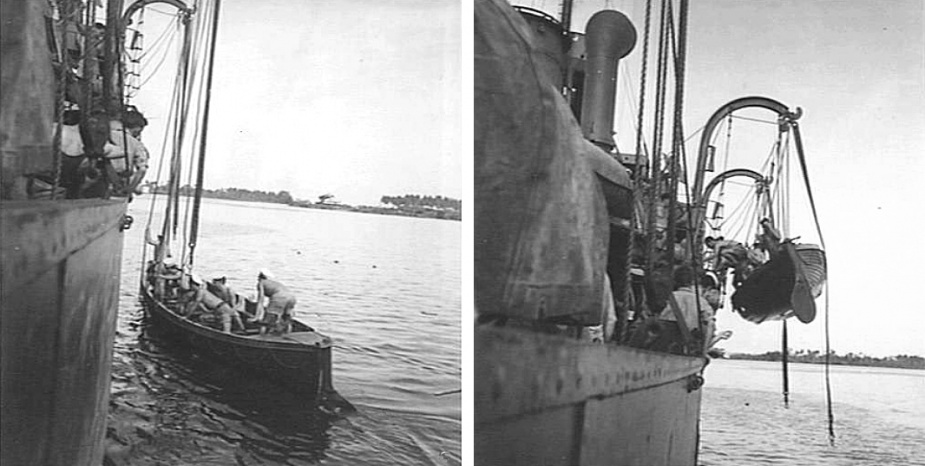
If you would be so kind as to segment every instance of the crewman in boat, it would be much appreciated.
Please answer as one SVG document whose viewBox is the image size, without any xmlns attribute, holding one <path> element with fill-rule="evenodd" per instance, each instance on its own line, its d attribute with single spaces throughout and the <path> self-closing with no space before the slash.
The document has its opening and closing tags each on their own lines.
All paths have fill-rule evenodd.
<svg viewBox="0 0 925 466">
<path fill-rule="evenodd" d="M 179 284 L 183 274 L 179 266 L 174 262 L 172 258 L 166 257 L 162 260 L 151 260 L 148 272 L 153 279 L 154 285 L 154 295 L 158 300 L 165 301 L 169 301 L 176 300 L 179 296 Z"/>
<path fill-rule="evenodd" d="M 258 272 L 257 291 L 257 307 L 255 317 L 249 322 L 259 322 L 261 326 L 261 335 L 267 332 L 278 335 L 291 332 L 292 321 L 296 299 L 294 294 L 282 283 L 274 279 L 268 271 L 262 270 Z M 269 301 L 264 306 L 264 298 Z"/>
<path fill-rule="evenodd" d="M 232 320 L 240 329 L 245 330 L 243 322 L 237 312 L 227 303 L 223 300 L 207 290 L 204 286 L 200 278 L 196 276 L 192 276 L 190 282 L 190 289 L 195 293 L 186 305 L 184 315 L 191 319 L 196 316 L 197 307 L 201 305 L 201 309 L 211 313 L 220 319 L 223 333 L 231 333 L 232 329 Z"/>
<path fill-rule="evenodd" d="M 665 351 L 677 354 L 686 354 L 698 349 L 705 350 L 705 343 L 712 340 L 714 320 L 714 308 L 707 299 L 704 287 L 695 288 L 695 276 L 693 268 L 688 265 L 681 265 L 675 269 L 673 276 L 675 287 L 667 304 L 658 317 L 662 327 L 661 332 L 654 344 L 652 349 L 659 351 Z M 678 320 L 677 315 L 683 317 L 682 321 Z M 686 331 L 679 326 L 685 325 Z"/>
<path fill-rule="evenodd" d="M 227 277 L 223 276 L 218 278 L 214 278 L 209 288 L 210 291 L 229 305 L 238 313 L 242 312 L 244 309 L 244 300 L 227 285 Z"/>
<path fill-rule="evenodd" d="M 727 272 L 731 267 L 734 273 L 733 284 L 737 287 L 744 281 L 752 270 L 758 265 L 760 265 L 760 260 L 757 264 L 753 261 L 757 256 L 753 253 L 750 254 L 749 249 L 745 247 L 742 243 L 732 240 L 726 240 L 722 237 L 715 238 L 709 236 L 703 241 L 708 250 L 704 263 L 712 263 L 712 269 L 723 283 Z"/>
</svg>

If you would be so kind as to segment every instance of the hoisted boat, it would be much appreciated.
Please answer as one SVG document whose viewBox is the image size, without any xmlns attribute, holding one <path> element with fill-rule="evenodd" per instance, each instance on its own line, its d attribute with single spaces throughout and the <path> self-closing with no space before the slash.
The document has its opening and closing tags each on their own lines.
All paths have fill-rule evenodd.
<svg viewBox="0 0 925 466">
<path fill-rule="evenodd" d="M 221 293 L 192 273 L 199 228 L 213 63 L 221 0 L 202 1 L 192 9 L 179 0 L 161 0 L 177 8 L 184 25 L 184 47 L 180 54 L 174 99 L 172 119 L 175 130 L 169 172 L 168 191 L 164 204 L 164 222 L 157 240 L 150 240 L 151 220 L 157 204 L 152 200 L 152 210 L 146 230 L 146 243 L 142 260 L 141 290 L 147 315 L 153 327 L 173 340 L 226 363 L 246 373 L 260 374 L 289 389 L 307 401 L 334 412 L 353 411 L 352 405 L 337 393 L 332 384 L 332 339 L 293 318 L 290 331 L 283 333 L 262 332 L 260 324 L 251 322 L 247 317 L 254 317 L 256 304 L 235 293 Z M 243 317 L 244 328 L 234 328 L 227 332 L 210 316 L 189 312 L 196 292 L 214 302 L 224 302 Z M 193 197 L 183 195 L 180 183 L 184 176 L 191 176 L 194 171 L 197 177 Z M 175 248 L 181 264 L 172 264 L 171 249 Z M 202 131 L 184 132 L 187 125 L 193 125 Z M 182 162 L 185 156 L 199 162 L 195 164 Z M 181 217 L 186 216 L 183 229 L 178 229 Z M 181 197 L 187 202 L 187 209 L 181 209 Z M 153 246 L 153 254 L 148 255 L 148 245 Z"/>
<path fill-rule="evenodd" d="M 794 315 L 803 323 L 811 323 L 817 314 L 813 300 L 821 295 L 825 281 L 826 266 L 824 251 L 814 244 L 794 244 L 787 242 L 780 246 L 776 257 L 756 269 L 734 292 L 731 299 L 733 307 L 744 319 L 757 323 L 769 320 L 782 320 Z"/>
<path fill-rule="evenodd" d="M 754 96 L 737 99 L 722 106 L 708 120 L 701 138 L 693 190 L 697 195 L 697 236 L 702 239 L 705 228 L 711 228 L 713 234 L 721 234 L 720 223 L 724 225 L 728 221 L 719 214 L 707 219 L 708 205 L 712 200 L 721 211 L 722 201 L 710 199 L 714 192 L 728 180 L 739 177 L 752 179 L 755 184 L 742 201 L 751 204 L 740 210 L 754 213 L 743 220 L 754 226 L 760 225 L 764 231 L 757 235 L 761 240 L 756 247 L 763 250 L 767 260 L 755 268 L 741 283 L 737 283 L 731 298 L 733 308 L 744 319 L 757 323 L 769 320 L 783 320 L 794 316 L 803 323 L 811 323 L 816 316 L 815 299 L 821 295 L 826 278 L 826 263 L 824 250 L 818 245 L 796 243 L 790 239 L 781 237 L 775 224 L 789 225 L 789 208 L 786 204 L 789 199 L 787 169 L 789 164 L 791 134 L 796 156 L 802 169 L 811 200 L 800 132 L 797 121 L 803 113 L 801 109 L 791 110 L 777 100 Z M 735 168 L 718 174 L 701 190 L 706 175 L 713 164 L 716 150 L 711 144 L 718 126 L 725 121 L 730 125 L 735 112 L 751 108 L 767 110 L 776 114 L 778 134 L 762 173 L 748 168 Z M 747 236 L 739 238 L 742 243 L 749 244 L 748 234 L 752 228 L 744 228 Z"/>
</svg>

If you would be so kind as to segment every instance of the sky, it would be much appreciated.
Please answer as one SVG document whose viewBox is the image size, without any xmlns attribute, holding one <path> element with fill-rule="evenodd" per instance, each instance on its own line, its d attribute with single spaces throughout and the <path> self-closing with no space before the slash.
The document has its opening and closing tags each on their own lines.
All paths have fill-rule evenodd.
<svg viewBox="0 0 925 466">
<path fill-rule="evenodd" d="M 925 354 L 925 310 L 919 298 L 921 275 L 918 270 L 925 261 L 925 251 L 917 237 L 925 219 L 920 188 L 925 171 L 925 4 L 917 0 L 836 0 L 816 1 L 794 0 L 699 0 L 690 2 L 684 109 L 685 136 L 692 136 L 722 104 L 744 96 L 766 96 L 803 111 L 800 123 L 810 177 L 827 252 L 831 348 L 839 353 L 856 352 L 880 357 L 898 354 Z M 624 12 L 636 26 L 639 38 L 635 50 L 621 62 L 616 128 L 618 148 L 631 153 L 634 149 L 645 2 L 625 0 L 597 4 Z M 733 330 L 735 336 L 722 344 L 728 351 L 759 353 L 781 349 L 781 323 L 752 324 L 731 313 L 728 305 L 717 314 L 718 328 Z M 753 167 L 768 154 L 776 131 L 773 127 L 734 120 L 728 168 Z M 819 243 L 798 170 L 793 173 L 790 235 L 811 243 Z M 823 350 L 826 294 L 817 299 L 818 318 L 810 325 L 788 320 L 790 348 Z M 578 1 L 572 28 L 581 31 L 594 7 Z M 694 135 L 685 146 L 692 166 L 701 135 Z M 559 1 L 532 1 L 533 6 L 556 14 Z M 774 120 L 771 112 L 751 109 L 745 116 Z M 725 128 L 717 143 L 718 154 L 724 153 Z M 654 40 L 650 45 L 650 57 L 655 56 Z M 649 82 L 656 80 L 649 64 Z M 649 109 L 654 101 L 651 93 L 647 98 Z M 651 139 L 650 123 L 644 133 Z"/>
<path fill-rule="evenodd" d="M 377 205 L 383 195 L 422 194 L 461 198 L 461 59 L 460 4 L 454 0 L 405 0 L 386 2 L 371 0 L 297 2 L 282 0 L 252 2 L 225 0 L 221 4 L 204 186 L 212 189 L 228 187 L 290 192 L 296 198 L 314 200 L 327 193 L 348 204 Z M 171 54 L 156 73 L 152 73 L 161 55 L 153 51 L 143 79 L 150 79 L 133 101 L 151 121 L 142 138 L 154 157 L 147 180 L 156 179 L 156 161 L 160 155 L 176 60 Z M 170 6 L 152 6 L 143 14 L 145 39 L 151 50 L 174 13 Z"/>
</svg>

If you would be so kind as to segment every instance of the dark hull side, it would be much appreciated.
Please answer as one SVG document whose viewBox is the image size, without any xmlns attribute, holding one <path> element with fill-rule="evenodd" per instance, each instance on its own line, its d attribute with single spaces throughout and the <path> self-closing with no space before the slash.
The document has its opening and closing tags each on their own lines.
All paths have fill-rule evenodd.
<svg viewBox="0 0 925 466">
<path fill-rule="evenodd" d="M 143 290 L 147 314 L 155 328 L 175 342 L 189 347 L 246 371 L 264 375 L 309 401 L 329 408 L 353 410 L 352 406 L 334 390 L 332 380 L 332 345 L 330 339 L 320 334 L 310 332 L 314 342 L 306 345 L 303 338 L 301 342 L 275 337 L 248 337 L 228 334 L 190 321 L 171 311 L 168 307 L 154 299 L 148 290 Z"/>
<path fill-rule="evenodd" d="M 70 201 L 40 201 L 0 202 L 0 218 L 2 249 L 2 273 L 0 325 L 0 465 L 101 465 L 107 414 L 113 341 L 117 319 L 123 238 L 120 227 L 126 207 L 125 200 L 74 200 Z"/>
<path fill-rule="evenodd" d="M 780 251 L 773 259 L 759 267 L 736 290 L 731 299 L 734 309 L 745 319 L 755 323 L 761 323 L 765 321 L 785 319 L 795 315 L 802 323 L 808 323 L 814 320 L 816 312 L 812 300 L 820 295 L 826 279 L 826 265 L 824 251 L 813 245 L 795 245 L 786 243 L 781 246 Z M 805 284 L 805 292 L 809 294 L 808 299 L 801 303 L 795 293 L 798 284 L 802 279 Z"/>
<path fill-rule="evenodd" d="M 480 466 L 509 465 L 604 465 L 676 466 L 697 464 L 698 428 L 702 394 L 700 374 L 706 363 L 706 359 L 651 352 L 615 345 L 593 345 L 562 337 L 501 328 L 479 327 L 475 333 L 475 464 Z"/>
</svg>

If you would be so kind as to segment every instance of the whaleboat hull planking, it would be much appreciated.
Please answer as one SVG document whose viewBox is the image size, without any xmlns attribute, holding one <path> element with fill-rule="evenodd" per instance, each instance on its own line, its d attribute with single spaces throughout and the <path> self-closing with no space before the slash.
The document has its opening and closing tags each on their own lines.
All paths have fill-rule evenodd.
<svg viewBox="0 0 925 466">
<path fill-rule="evenodd" d="M 2 271 L 0 336 L 0 464 L 44 465 L 49 464 L 97 465 L 103 461 L 113 342 L 117 320 L 123 237 L 121 227 L 126 208 L 125 200 L 94 200 L 56 201 L 0 201 L 0 237 L 2 241 Z"/>
<path fill-rule="evenodd" d="M 524 465 L 547 464 L 592 465 L 692 465 L 696 463 L 702 380 L 700 376 L 707 359 L 646 351 L 623 346 L 591 344 L 564 337 L 513 329 L 480 326 L 476 328 L 475 381 L 475 465 Z"/>
<path fill-rule="evenodd" d="M 816 314 L 814 299 L 821 295 L 826 278 L 826 262 L 824 252 L 816 245 L 785 242 L 780 245 L 778 254 L 771 260 L 757 268 L 736 290 L 731 299 L 734 309 L 745 319 L 755 323 L 760 323 L 771 320 L 781 320 L 794 316 L 804 323 L 812 323 Z"/>
<path fill-rule="evenodd" d="M 309 401 L 333 410 L 353 410 L 353 406 L 335 391 L 332 381 L 332 342 L 330 338 L 314 331 L 300 321 L 293 321 L 293 332 L 278 336 L 249 333 L 244 335 L 226 333 L 190 320 L 177 314 L 166 305 L 155 299 L 150 289 L 144 289 L 145 308 L 155 328 L 173 340 L 241 369 L 262 374 L 291 391 Z"/>
</svg>

